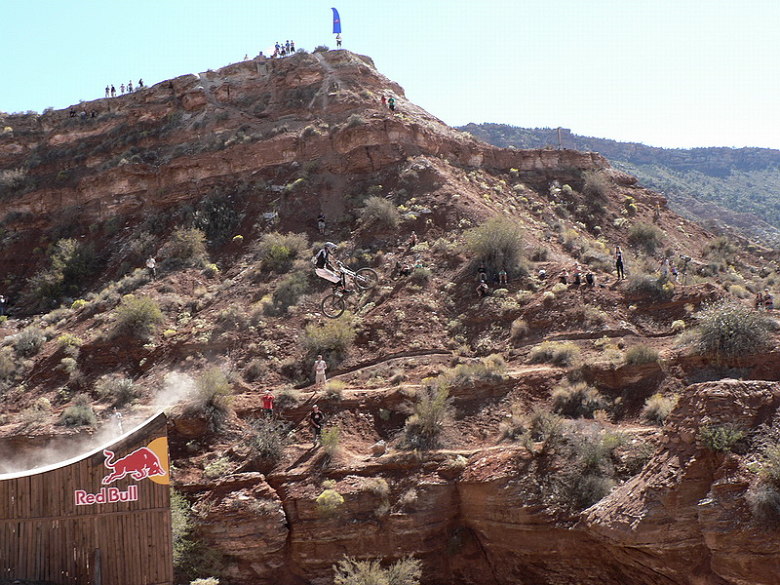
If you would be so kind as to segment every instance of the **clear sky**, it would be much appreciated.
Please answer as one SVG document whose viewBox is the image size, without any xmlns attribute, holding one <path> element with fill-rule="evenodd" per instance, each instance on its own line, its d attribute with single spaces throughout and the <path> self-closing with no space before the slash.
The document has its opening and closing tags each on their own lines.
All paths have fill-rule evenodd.
<svg viewBox="0 0 780 585">
<path fill-rule="evenodd" d="M 381 72 L 404 87 L 409 98 L 449 124 L 492 122 L 528 127 L 568 127 L 575 133 L 666 147 L 725 146 L 757 146 L 780 148 L 780 73 L 776 62 L 780 53 L 780 0 L 390 0 L 0 0 L 0 111 L 12 112 L 66 107 L 83 99 L 102 97 L 105 86 L 143 78 L 147 85 L 183 74 L 218 68 L 289 39 L 308 51 L 321 44 L 336 47 L 331 32 L 331 5 L 341 12 L 344 48 L 372 57 Z"/>
</svg>

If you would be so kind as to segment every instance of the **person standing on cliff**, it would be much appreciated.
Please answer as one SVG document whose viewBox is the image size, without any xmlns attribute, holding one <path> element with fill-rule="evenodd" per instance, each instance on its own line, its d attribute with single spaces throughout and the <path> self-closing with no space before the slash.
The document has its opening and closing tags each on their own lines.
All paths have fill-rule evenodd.
<svg viewBox="0 0 780 585">
<path fill-rule="evenodd" d="M 6 313 L 6 300 L 4 296 L 5 295 L 0 295 L 0 316 L 4 316 Z"/>
<path fill-rule="evenodd" d="M 156 259 L 153 257 L 149 257 L 146 261 L 146 266 L 153 281 L 156 279 Z"/>
<path fill-rule="evenodd" d="M 314 365 L 315 380 L 315 384 L 318 389 L 322 389 L 327 381 L 326 378 L 327 363 L 323 359 L 323 355 L 318 355 Z"/>
<path fill-rule="evenodd" d="M 125 92 L 125 86 L 126 85 L 122 84 L 120 86 L 120 91 L 123 96 Z"/>
<path fill-rule="evenodd" d="M 622 251 L 619 245 L 615 249 L 615 262 L 618 278 L 618 280 L 626 279 L 625 278 L 623 259 Z"/>
<path fill-rule="evenodd" d="M 320 438 L 325 418 L 324 414 L 320 410 L 316 403 L 313 407 L 309 417 L 309 423 L 312 428 L 313 438 L 313 447 L 320 443 Z"/>
<path fill-rule="evenodd" d="M 390 97 L 388 100 L 388 105 L 389 109 L 393 112 L 395 111 L 395 99 L 394 97 Z"/>
<path fill-rule="evenodd" d="M 105 96 L 106 98 L 110 97 L 110 86 L 107 85 L 105 89 Z"/>
<path fill-rule="evenodd" d="M 116 95 L 116 90 L 114 86 L 112 84 L 111 87 L 111 97 L 115 97 Z"/>
<path fill-rule="evenodd" d="M 274 414 L 274 402 L 275 398 L 273 394 L 270 390 L 266 390 L 262 398 L 262 405 L 264 415 L 269 419 L 272 419 Z"/>
<path fill-rule="evenodd" d="M 133 91 L 133 86 L 132 81 L 129 81 L 128 86 L 128 93 L 132 93 Z"/>
</svg>

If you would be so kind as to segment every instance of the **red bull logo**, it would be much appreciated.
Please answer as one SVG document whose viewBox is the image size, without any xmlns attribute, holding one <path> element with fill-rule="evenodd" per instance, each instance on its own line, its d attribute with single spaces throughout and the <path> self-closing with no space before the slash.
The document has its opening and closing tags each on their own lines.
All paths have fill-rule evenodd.
<svg viewBox="0 0 780 585">
<path fill-rule="evenodd" d="M 129 485 L 126 491 L 115 487 L 103 487 L 97 494 L 91 494 L 84 490 L 75 490 L 74 494 L 75 498 L 75 505 L 85 505 L 109 503 L 122 502 L 138 501 L 138 486 L 134 485 Z"/>
<path fill-rule="evenodd" d="M 148 447 L 142 447 L 119 459 L 115 460 L 115 453 L 109 450 L 104 450 L 103 452 L 106 458 L 104 464 L 111 472 L 102 479 L 102 484 L 107 485 L 124 478 L 129 475 L 133 479 L 137 481 L 156 476 L 166 476 L 167 473 L 157 454 Z"/>
</svg>

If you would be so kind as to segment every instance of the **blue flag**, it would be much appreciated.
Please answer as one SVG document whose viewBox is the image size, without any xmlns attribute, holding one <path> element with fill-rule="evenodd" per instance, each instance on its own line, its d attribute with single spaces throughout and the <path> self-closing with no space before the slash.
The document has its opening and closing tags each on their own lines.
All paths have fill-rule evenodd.
<svg viewBox="0 0 780 585">
<path fill-rule="evenodd" d="M 341 26 L 340 17 L 338 12 L 336 8 L 332 8 L 333 14 L 333 34 L 341 34 Z"/>
</svg>

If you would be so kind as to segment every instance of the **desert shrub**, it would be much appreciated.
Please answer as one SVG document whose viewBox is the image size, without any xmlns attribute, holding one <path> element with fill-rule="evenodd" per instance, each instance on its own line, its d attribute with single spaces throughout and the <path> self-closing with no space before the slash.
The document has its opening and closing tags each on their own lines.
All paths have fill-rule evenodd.
<svg viewBox="0 0 780 585">
<path fill-rule="evenodd" d="M 529 331 L 529 327 L 526 321 L 521 318 L 516 318 L 512 323 L 510 327 L 510 337 L 513 341 L 517 341 L 523 338 L 527 335 Z"/>
<path fill-rule="evenodd" d="M 66 426 L 70 427 L 83 426 L 93 426 L 97 423 L 97 418 L 87 396 L 83 394 L 79 394 L 73 400 L 71 405 L 64 409 L 61 416 L 61 423 Z"/>
<path fill-rule="evenodd" d="M 338 454 L 340 447 L 340 428 L 333 426 L 322 429 L 320 440 L 323 450 L 328 457 L 333 457 Z"/>
<path fill-rule="evenodd" d="M 194 525 L 190 506 L 183 494 L 171 489 L 171 521 L 173 537 L 173 563 L 178 583 L 181 579 L 192 580 L 203 574 L 218 574 L 222 572 L 224 563 L 220 553 L 214 549 L 206 546 L 203 542 L 196 539 L 193 533 Z"/>
<path fill-rule="evenodd" d="M 200 578 L 190 581 L 190 585 L 220 585 L 220 579 L 212 577 L 206 578 Z"/>
<path fill-rule="evenodd" d="M 725 236 L 719 236 L 705 245 L 702 251 L 704 256 L 726 264 L 732 263 L 734 256 L 738 250 L 737 246 Z"/>
<path fill-rule="evenodd" d="M 570 417 L 581 418 L 592 418 L 595 411 L 605 409 L 608 404 L 607 400 L 594 388 L 584 383 L 577 383 L 575 384 L 566 384 L 556 387 L 552 394 L 552 407 L 554 412 Z"/>
<path fill-rule="evenodd" d="M 342 318 L 337 320 L 331 320 L 321 326 L 310 324 L 304 329 L 303 344 L 307 362 L 312 362 L 317 355 L 321 354 L 331 367 L 343 360 L 354 342 L 356 335 L 354 327 L 349 319 Z"/>
<path fill-rule="evenodd" d="M 11 380 L 15 375 L 17 371 L 18 361 L 14 356 L 10 348 L 2 348 L 0 351 L 0 380 L 6 382 Z"/>
<path fill-rule="evenodd" d="M 284 234 L 273 232 L 264 235 L 257 244 L 256 254 L 260 261 L 262 269 L 282 274 L 288 272 L 292 267 L 295 260 L 302 257 L 309 247 L 308 240 L 305 234 L 290 233 Z"/>
<path fill-rule="evenodd" d="M 227 457 L 218 457 L 204 466 L 204 475 L 210 479 L 214 479 L 228 475 L 232 472 L 233 465 Z"/>
<path fill-rule="evenodd" d="M 336 401 L 341 400 L 344 388 L 346 388 L 346 383 L 340 380 L 332 380 L 327 380 L 323 393 L 323 397 L 327 400 L 334 400 Z"/>
<path fill-rule="evenodd" d="M 218 430 L 224 423 L 230 414 L 232 388 L 225 374 L 220 368 L 215 366 L 205 370 L 195 379 L 196 399 L 190 406 L 191 411 L 201 413 L 209 419 L 213 430 Z"/>
<path fill-rule="evenodd" d="M 113 335 L 129 335 L 141 339 L 145 339 L 153 335 L 157 328 L 163 321 L 163 315 L 157 303 L 149 297 L 136 297 L 132 295 L 125 295 L 116 310 L 113 331 Z"/>
<path fill-rule="evenodd" d="M 313 53 L 326 52 L 330 50 L 328 46 L 322 45 L 318 45 L 313 51 Z"/>
<path fill-rule="evenodd" d="M 59 347 L 65 352 L 69 352 L 70 348 L 74 348 L 78 349 L 83 343 L 83 340 L 77 336 L 73 334 L 67 333 L 63 333 L 56 338 L 56 342 Z"/>
<path fill-rule="evenodd" d="M 589 199 L 593 199 L 604 200 L 608 198 L 612 189 L 612 181 L 604 172 L 596 170 L 584 172 L 584 179 L 583 194 Z"/>
<path fill-rule="evenodd" d="M 780 444 L 772 441 L 768 441 L 762 446 L 759 457 L 761 468 L 760 472 L 762 478 L 776 485 L 780 485 Z"/>
<path fill-rule="evenodd" d="M 342 495 L 337 490 L 332 487 L 328 488 L 325 488 L 321 494 L 315 500 L 317 512 L 321 515 L 327 517 L 337 516 L 341 511 L 345 501 Z"/>
<path fill-rule="evenodd" d="M 308 274 L 304 272 L 293 272 L 282 279 L 272 294 L 272 303 L 270 306 L 270 314 L 279 315 L 286 313 L 289 307 L 295 305 L 303 295 L 307 292 L 309 285 Z"/>
<path fill-rule="evenodd" d="M 659 300 L 665 300 L 671 298 L 674 292 L 674 285 L 666 279 L 649 274 L 634 274 L 628 277 L 626 288 L 627 292 L 634 295 L 640 295 Z"/>
<path fill-rule="evenodd" d="M 746 500 L 750 508 L 752 518 L 756 524 L 769 528 L 775 528 L 780 526 L 780 491 L 773 485 L 763 483 L 759 483 L 748 490 L 746 494 Z"/>
<path fill-rule="evenodd" d="M 419 585 L 421 576 L 421 561 L 410 558 L 401 559 L 386 568 L 382 568 L 379 562 L 375 560 L 361 561 L 346 557 L 333 567 L 334 573 L 334 585 Z"/>
<path fill-rule="evenodd" d="M 80 242 L 74 239 L 59 239 L 50 249 L 49 266 L 33 275 L 29 280 L 25 297 L 25 301 L 38 308 L 48 307 L 49 303 L 58 300 L 65 294 L 75 295 L 79 293 L 84 286 L 87 279 L 95 270 L 97 266 L 97 257 L 92 246 Z"/>
<path fill-rule="evenodd" d="M 629 228 L 628 240 L 630 245 L 637 249 L 641 250 L 650 255 L 655 254 L 656 250 L 663 245 L 663 233 L 659 228 L 654 225 L 640 222 L 633 225 Z"/>
<path fill-rule="evenodd" d="M 440 436 L 446 423 L 452 417 L 452 408 L 447 386 L 443 384 L 436 386 L 426 386 L 417 391 L 417 399 L 413 407 L 413 415 L 407 419 L 404 430 L 404 444 L 407 448 L 418 449 L 432 449 L 438 446 Z"/>
<path fill-rule="evenodd" d="M 768 316 L 736 302 L 723 301 L 706 306 L 694 316 L 698 322 L 697 331 L 699 353 L 720 358 L 731 358 L 754 354 L 766 347 L 770 341 L 773 324 Z"/>
<path fill-rule="evenodd" d="M 7 188 L 11 190 L 16 188 L 24 184 L 27 171 L 25 168 L 18 168 L 14 169 L 6 169 L 0 172 L 0 187 Z"/>
<path fill-rule="evenodd" d="M 483 263 L 489 273 L 496 273 L 504 268 L 510 277 L 526 273 L 523 252 L 522 231 L 519 225 L 513 220 L 503 217 L 496 217 L 465 233 L 466 246 L 472 255 L 474 268 Z"/>
<path fill-rule="evenodd" d="M 671 323 L 671 328 L 674 333 L 678 333 L 683 331 L 686 327 L 685 321 L 683 320 L 676 320 Z"/>
<path fill-rule="evenodd" d="M 646 345 L 636 345 L 626 351 L 624 360 L 627 365 L 638 365 L 658 362 L 659 356 L 658 351 L 653 348 Z"/>
<path fill-rule="evenodd" d="M 19 356 L 29 357 L 38 353 L 41 349 L 46 341 L 46 337 L 43 331 L 39 327 L 33 326 L 29 326 L 24 329 L 14 336 L 13 341 L 14 349 Z"/>
<path fill-rule="evenodd" d="M 546 341 L 534 347 L 529 354 L 529 359 L 530 363 L 551 363 L 563 367 L 567 367 L 578 361 L 580 357 L 580 351 L 576 344 L 569 342 L 556 342 Z"/>
<path fill-rule="evenodd" d="M 251 382 L 263 377 L 267 372 L 266 360 L 260 359 L 254 359 L 245 367 L 243 376 L 246 381 Z"/>
<path fill-rule="evenodd" d="M 251 424 L 254 432 L 250 442 L 253 455 L 264 463 L 268 463 L 271 467 L 277 463 L 281 458 L 285 448 L 291 443 L 289 425 L 284 421 L 265 418 L 258 418 Z"/>
<path fill-rule="evenodd" d="M 713 451 L 724 452 L 731 451 L 734 446 L 745 437 L 745 431 L 730 424 L 719 425 L 705 424 L 699 428 L 698 434 L 698 438 L 705 447 Z"/>
<path fill-rule="evenodd" d="M 139 396 L 139 389 L 131 379 L 122 376 L 112 375 L 105 375 L 98 379 L 95 385 L 95 390 L 100 398 L 107 401 L 115 407 L 120 407 L 133 401 Z"/>
<path fill-rule="evenodd" d="M 291 388 L 282 388 L 277 394 L 275 404 L 275 409 L 281 412 L 288 409 L 295 408 L 300 401 L 301 395 L 299 391 Z"/>
<path fill-rule="evenodd" d="M 244 307 L 232 305 L 218 312 L 215 321 L 215 331 L 234 331 L 243 332 L 250 329 L 250 316 Z"/>
<path fill-rule="evenodd" d="M 400 213 L 393 203 L 381 197 L 371 196 L 366 199 L 363 207 L 360 211 L 360 220 L 363 227 L 380 231 L 397 229 L 400 222 Z"/>
<path fill-rule="evenodd" d="M 533 447 L 533 442 L 541 442 L 541 453 L 544 454 L 549 452 L 562 442 L 564 435 L 564 421 L 560 416 L 548 410 L 541 408 L 534 408 L 527 420 L 526 425 L 528 430 L 527 437 L 527 446 L 530 451 Z"/>
<path fill-rule="evenodd" d="M 733 284 L 728 287 L 729 293 L 737 298 L 741 299 L 745 299 L 751 296 L 750 292 L 746 288 L 742 286 L 737 284 Z"/>
<path fill-rule="evenodd" d="M 497 381 L 502 379 L 506 370 L 506 364 L 502 356 L 498 354 L 492 354 L 476 362 L 465 364 L 460 364 L 452 368 L 447 369 L 434 379 L 433 383 L 439 386 L 444 386 L 463 387 L 468 385 L 472 385 L 478 381 Z"/>
<path fill-rule="evenodd" d="M 587 508 L 598 502 L 606 496 L 616 484 L 612 478 L 596 474 L 585 474 L 576 478 L 571 491 L 572 503 L 576 509 L 582 510 Z"/>
<path fill-rule="evenodd" d="M 234 233 L 244 216 L 232 196 L 214 195 L 201 199 L 193 213 L 193 227 L 202 231 L 208 240 L 214 244 L 221 244 L 228 240 Z"/>
<path fill-rule="evenodd" d="M 196 228 L 180 228 L 175 230 L 169 239 L 164 245 L 161 251 L 161 255 L 177 263 L 196 266 L 201 265 L 207 260 L 206 239 L 204 232 Z"/>
<path fill-rule="evenodd" d="M 668 397 L 658 393 L 649 397 L 646 401 L 641 413 L 641 417 L 648 422 L 652 424 L 662 425 L 667 417 L 675 407 L 679 397 L 675 395 Z"/>
<path fill-rule="evenodd" d="M 413 269 L 412 273 L 410 274 L 409 279 L 412 283 L 418 286 L 424 287 L 431 281 L 432 273 L 430 269 L 422 267 L 418 267 Z"/>
</svg>

